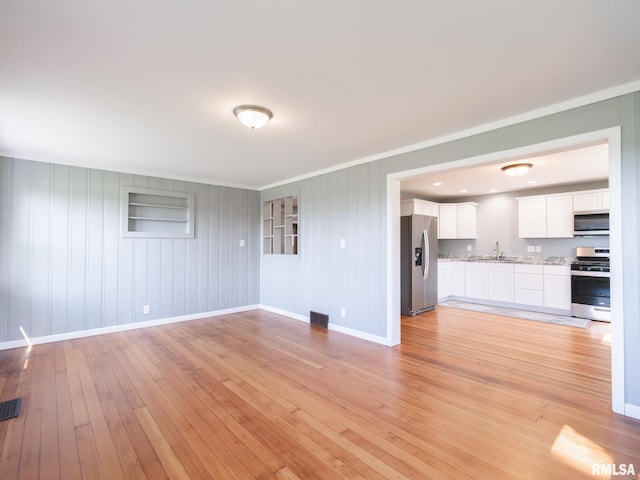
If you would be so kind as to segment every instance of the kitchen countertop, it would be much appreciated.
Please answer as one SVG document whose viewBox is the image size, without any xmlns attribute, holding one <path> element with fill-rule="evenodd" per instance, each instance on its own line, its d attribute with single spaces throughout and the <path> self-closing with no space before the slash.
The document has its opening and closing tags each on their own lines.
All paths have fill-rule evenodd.
<svg viewBox="0 0 640 480">
<path fill-rule="evenodd" d="M 502 256 L 498 259 L 496 259 L 495 255 L 456 255 L 438 254 L 438 261 L 443 262 L 453 261 L 474 262 L 504 263 L 511 264 L 552 265 L 570 265 L 576 258 L 560 257 L 519 256 Z"/>
</svg>

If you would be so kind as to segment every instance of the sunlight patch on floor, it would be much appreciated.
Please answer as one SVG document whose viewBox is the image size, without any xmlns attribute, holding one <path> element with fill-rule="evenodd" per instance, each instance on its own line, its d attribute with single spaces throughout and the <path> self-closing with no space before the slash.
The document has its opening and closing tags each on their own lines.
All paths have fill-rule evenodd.
<svg viewBox="0 0 640 480">
<path fill-rule="evenodd" d="M 566 464 L 583 473 L 588 475 L 592 475 L 593 469 L 593 465 L 610 464 L 614 461 L 613 457 L 605 451 L 602 447 L 585 437 L 581 435 L 567 425 L 564 425 L 551 448 L 551 454 Z M 593 478 L 600 478 L 596 476 Z"/>
</svg>

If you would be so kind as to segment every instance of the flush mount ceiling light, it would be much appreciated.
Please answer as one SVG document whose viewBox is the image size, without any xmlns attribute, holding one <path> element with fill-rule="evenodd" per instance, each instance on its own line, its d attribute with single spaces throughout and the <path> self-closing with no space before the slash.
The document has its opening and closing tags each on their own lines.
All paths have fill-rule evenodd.
<svg viewBox="0 0 640 480">
<path fill-rule="evenodd" d="M 272 117 L 273 115 L 271 111 L 263 107 L 254 105 L 241 105 L 234 108 L 233 113 L 237 116 L 241 123 L 249 128 L 255 129 L 263 127 Z"/>
<path fill-rule="evenodd" d="M 510 176 L 519 176 L 524 174 L 528 172 L 533 165 L 530 163 L 520 163 L 518 164 L 514 164 L 505 166 L 500 169 L 505 173 Z"/>
</svg>

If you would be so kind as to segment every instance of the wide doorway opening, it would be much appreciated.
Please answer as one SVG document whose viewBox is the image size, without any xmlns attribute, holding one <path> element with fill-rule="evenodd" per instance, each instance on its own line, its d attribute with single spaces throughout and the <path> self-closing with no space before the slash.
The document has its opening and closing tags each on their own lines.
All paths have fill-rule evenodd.
<svg viewBox="0 0 640 480">
<path fill-rule="evenodd" d="M 623 339 L 624 325 L 622 271 L 622 244 L 620 223 L 621 201 L 621 189 L 620 166 L 621 161 L 620 128 L 612 128 L 504 151 L 459 160 L 442 164 L 431 165 L 407 171 L 390 174 L 387 178 L 387 211 L 388 215 L 387 230 L 388 247 L 387 258 L 387 338 L 390 345 L 401 343 L 400 320 L 400 223 L 401 207 L 403 183 L 410 184 L 414 179 L 421 178 L 433 179 L 440 176 L 444 178 L 453 172 L 476 169 L 487 166 L 495 168 L 504 163 L 560 152 L 601 145 L 608 152 L 608 172 L 609 206 L 611 221 L 611 232 L 607 242 L 611 252 L 611 315 L 615 320 L 611 325 L 611 349 L 612 361 L 611 378 L 613 411 L 624 414 L 624 346 Z M 487 253 L 489 243 L 496 240 L 485 238 L 469 245 L 465 240 L 460 240 L 465 250 L 469 247 L 477 252 Z M 529 244 L 514 239 L 513 248 L 529 248 Z M 536 242 L 542 244 L 542 248 L 556 249 L 560 247 L 551 243 Z M 573 250 L 575 241 L 567 242 Z M 606 241 L 601 239 L 595 243 Z M 461 195 L 455 198 L 465 198 Z"/>
</svg>

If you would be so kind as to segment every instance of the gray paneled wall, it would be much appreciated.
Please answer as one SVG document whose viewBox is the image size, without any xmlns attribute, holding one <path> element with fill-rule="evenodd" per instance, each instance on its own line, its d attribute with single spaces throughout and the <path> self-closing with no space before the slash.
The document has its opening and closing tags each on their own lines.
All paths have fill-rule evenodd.
<svg viewBox="0 0 640 480">
<path fill-rule="evenodd" d="M 385 277 L 386 273 L 385 260 L 385 199 L 386 183 L 378 162 L 326 174 L 263 192 L 262 201 L 299 192 L 299 232 L 300 252 L 297 258 L 263 255 L 261 265 L 261 303 L 306 316 L 312 310 L 328 314 L 333 324 L 384 337 L 386 333 L 384 314 L 386 302 Z M 340 247 L 340 239 L 345 239 L 345 248 Z M 341 307 L 345 309 L 345 317 L 340 316 Z"/>
<path fill-rule="evenodd" d="M 0 342 L 21 339 L 20 325 L 31 338 L 257 304 L 258 288 L 259 193 L 253 191 L 14 159 L 0 158 Z M 196 239 L 126 238 L 120 236 L 120 189 L 122 185 L 194 193 L 196 197 Z M 143 305 L 150 305 L 150 314 L 143 314 Z M 245 246 L 240 248 L 240 240 L 245 240 Z"/>
</svg>

